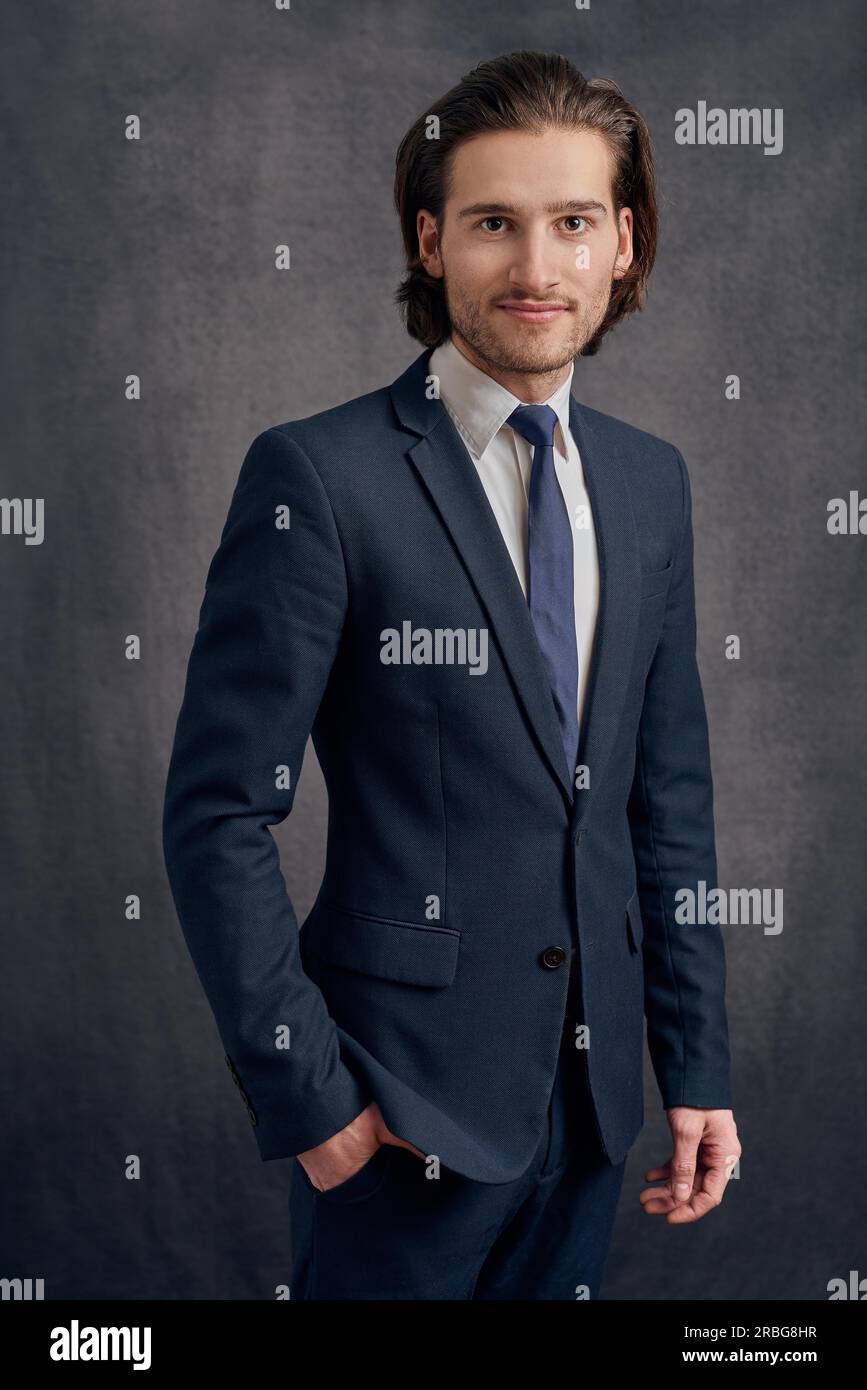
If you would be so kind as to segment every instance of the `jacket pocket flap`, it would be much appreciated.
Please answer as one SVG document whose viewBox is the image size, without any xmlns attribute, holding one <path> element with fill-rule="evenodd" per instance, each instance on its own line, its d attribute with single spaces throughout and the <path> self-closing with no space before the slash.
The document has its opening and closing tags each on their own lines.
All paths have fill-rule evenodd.
<svg viewBox="0 0 867 1390">
<path fill-rule="evenodd" d="M 430 924 L 419 924 L 383 918 L 320 903 L 301 932 L 302 952 L 341 968 L 402 983 L 440 987 L 452 984 L 456 970 L 460 938 L 458 931 Z"/>
<path fill-rule="evenodd" d="M 642 598 L 667 591 L 673 570 L 673 564 L 669 564 L 664 570 L 649 572 L 642 572 L 641 579 L 641 594 Z"/>
<path fill-rule="evenodd" d="M 643 925 L 640 908 L 638 891 L 636 889 L 626 906 L 626 913 L 627 929 L 631 948 L 635 953 L 640 950 L 643 939 Z"/>
</svg>

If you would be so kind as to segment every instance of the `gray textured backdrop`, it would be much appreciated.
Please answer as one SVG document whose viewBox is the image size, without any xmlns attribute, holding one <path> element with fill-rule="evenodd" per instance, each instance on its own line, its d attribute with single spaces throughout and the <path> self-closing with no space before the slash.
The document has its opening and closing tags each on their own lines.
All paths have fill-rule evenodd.
<svg viewBox="0 0 867 1390">
<path fill-rule="evenodd" d="M 588 75 L 612 75 L 643 112 L 654 134 L 662 196 L 662 243 L 647 308 L 608 338 L 599 357 L 575 364 L 578 398 L 678 444 L 689 466 L 694 492 L 701 664 L 711 723 L 721 884 L 785 889 L 785 928 L 776 938 L 748 926 L 726 929 L 736 1110 L 745 1156 L 721 1209 L 694 1226 L 673 1230 L 638 1207 L 643 1168 L 669 1156 L 668 1132 L 648 1063 L 646 1126 L 630 1157 L 606 1285 L 607 1298 L 824 1298 L 828 1279 L 867 1269 L 863 1175 L 865 1070 L 864 537 L 827 535 L 826 501 L 865 483 L 863 294 L 865 7 L 859 1 L 594 0 L 589 14 L 560 3 L 294 0 L 290 13 L 236 0 L 4 5 L 5 228 L 2 495 L 45 497 L 45 543 L 0 536 L 4 730 L 2 740 L 2 1276 L 45 1277 L 47 1297 L 269 1298 L 288 1277 L 287 1162 L 262 1164 L 174 915 L 159 848 L 161 803 L 169 750 L 207 569 L 246 447 L 260 430 L 390 382 L 417 352 L 391 305 L 401 257 L 391 194 L 394 149 L 410 121 L 477 61 L 518 47 L 563 51 Z M 784 151 L 676 146 L 673 112 L 697 104 L 785 108 Z M 310 748 L 294 813 L 277 833 L 299 920 L 313 903 L 323 864 L 325 790 Z M 274 271 L 274 245 L 291 244 L 292 272 Z M 126 374 L 142 375 L 142 401 L 124 400 Z M 123 139 L 129 112 L 143 118 L 141 142 Z M 143 1180 L 125 1180 L 125 1155 L 141 1155 Z M 740 402 L 722 397 L 728 372 L 742 377 Z M 142 660 L 124 659 L 126 634 L 141 635 Z M 742 638 L 741 661 L 723 659 L 728 633 Z M 142 921 L 124 917 L 128 893 L 141 894 Z"/>
</svg>

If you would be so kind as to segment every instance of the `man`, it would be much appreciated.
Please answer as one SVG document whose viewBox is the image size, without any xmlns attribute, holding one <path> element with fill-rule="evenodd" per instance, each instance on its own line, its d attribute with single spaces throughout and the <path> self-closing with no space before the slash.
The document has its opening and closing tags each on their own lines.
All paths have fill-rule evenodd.
<svg viewBox="0 0 867 1390">
<path fill-rule="evenodd" d="M 656 249 L 656 210 L 650 141 L 642 119 L 612 82 L 587 82 L 563 57 L 520 53 L 480 65 L 413 125 L 397 153 L 396 193 L 409 269 L 399 293 L 409 331 L 426 348 L 392 385 L 320 414 L 262 431 L 249 448 L 208 578 L 167 784 L 165 854 L 180 919 L 265 1160 L 292 1156 L 293 1298 L 568 1299 L 597 1296 L 628 1151 L 643 1123 L 643 1023 L 673 1138 L 673 1155 L 647 1175 L 644 1210 L 688 1223 L 717 1205 L 740 1149 L 732 1114 L 720 928 L 677 924 L 675 893 L 716 877 L 708 734 L 696 660 L 690 484 L 675 446 L 580 404 L 570 393 L 574 363 L 640 302 Z M 289 815 L 310 732 L 329 792 L 327 860 L 319 895 L 300 933 L 268 827 Z"/>
</svg>

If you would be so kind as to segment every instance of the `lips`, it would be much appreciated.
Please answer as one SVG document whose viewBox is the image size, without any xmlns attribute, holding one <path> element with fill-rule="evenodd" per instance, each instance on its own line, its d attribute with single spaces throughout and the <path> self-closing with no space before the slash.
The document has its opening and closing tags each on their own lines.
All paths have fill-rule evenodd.
<svg viewBox="0 0 867 1390">
<path fill-rule="evenodd" d="M 567 311 L 565 306 L 549 305 L 543 304 L 539 305 L 501 304 L 497 306 L 514 317 L 526 322 L 536 322 L 541 323 L 550 321 Z"/>
</svg>

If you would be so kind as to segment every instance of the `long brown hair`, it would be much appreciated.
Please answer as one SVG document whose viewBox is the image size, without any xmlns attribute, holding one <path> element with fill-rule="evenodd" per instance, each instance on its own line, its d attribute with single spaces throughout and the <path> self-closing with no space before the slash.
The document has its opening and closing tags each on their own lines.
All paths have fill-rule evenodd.
<svg viewBox="0 0 867 1390">
<path fill-rule="evenodd" d="M 447 198 L 451 154 L 461 142 L 481 133 L 515 129 L 541 134 L 547 128 L 597 131 L 606 140 L 614 159 L 613 197 L 615 218 L 624 205 L 633 213 L 633 262 L 624 276 L 613 283 L 607 314 L 581 355 L 595 355 L 604 336 L 627 314 L 640 310 L 656 251 L 658 219 L 652 147 L 647 124 L 612 79 L 587 79 L 563 55 L 518 51 L 479 64 L 415 121 L 401 141 L 396 157 L 394 195 L 404 243 L 406 274 L 395 295 L 410 336 L 431 348 L 446 340 L 451 330 L 442 279 L 430 277 L 418 257 L 417 212 L 426 207 L 439 221 Z"/>
</svg>

